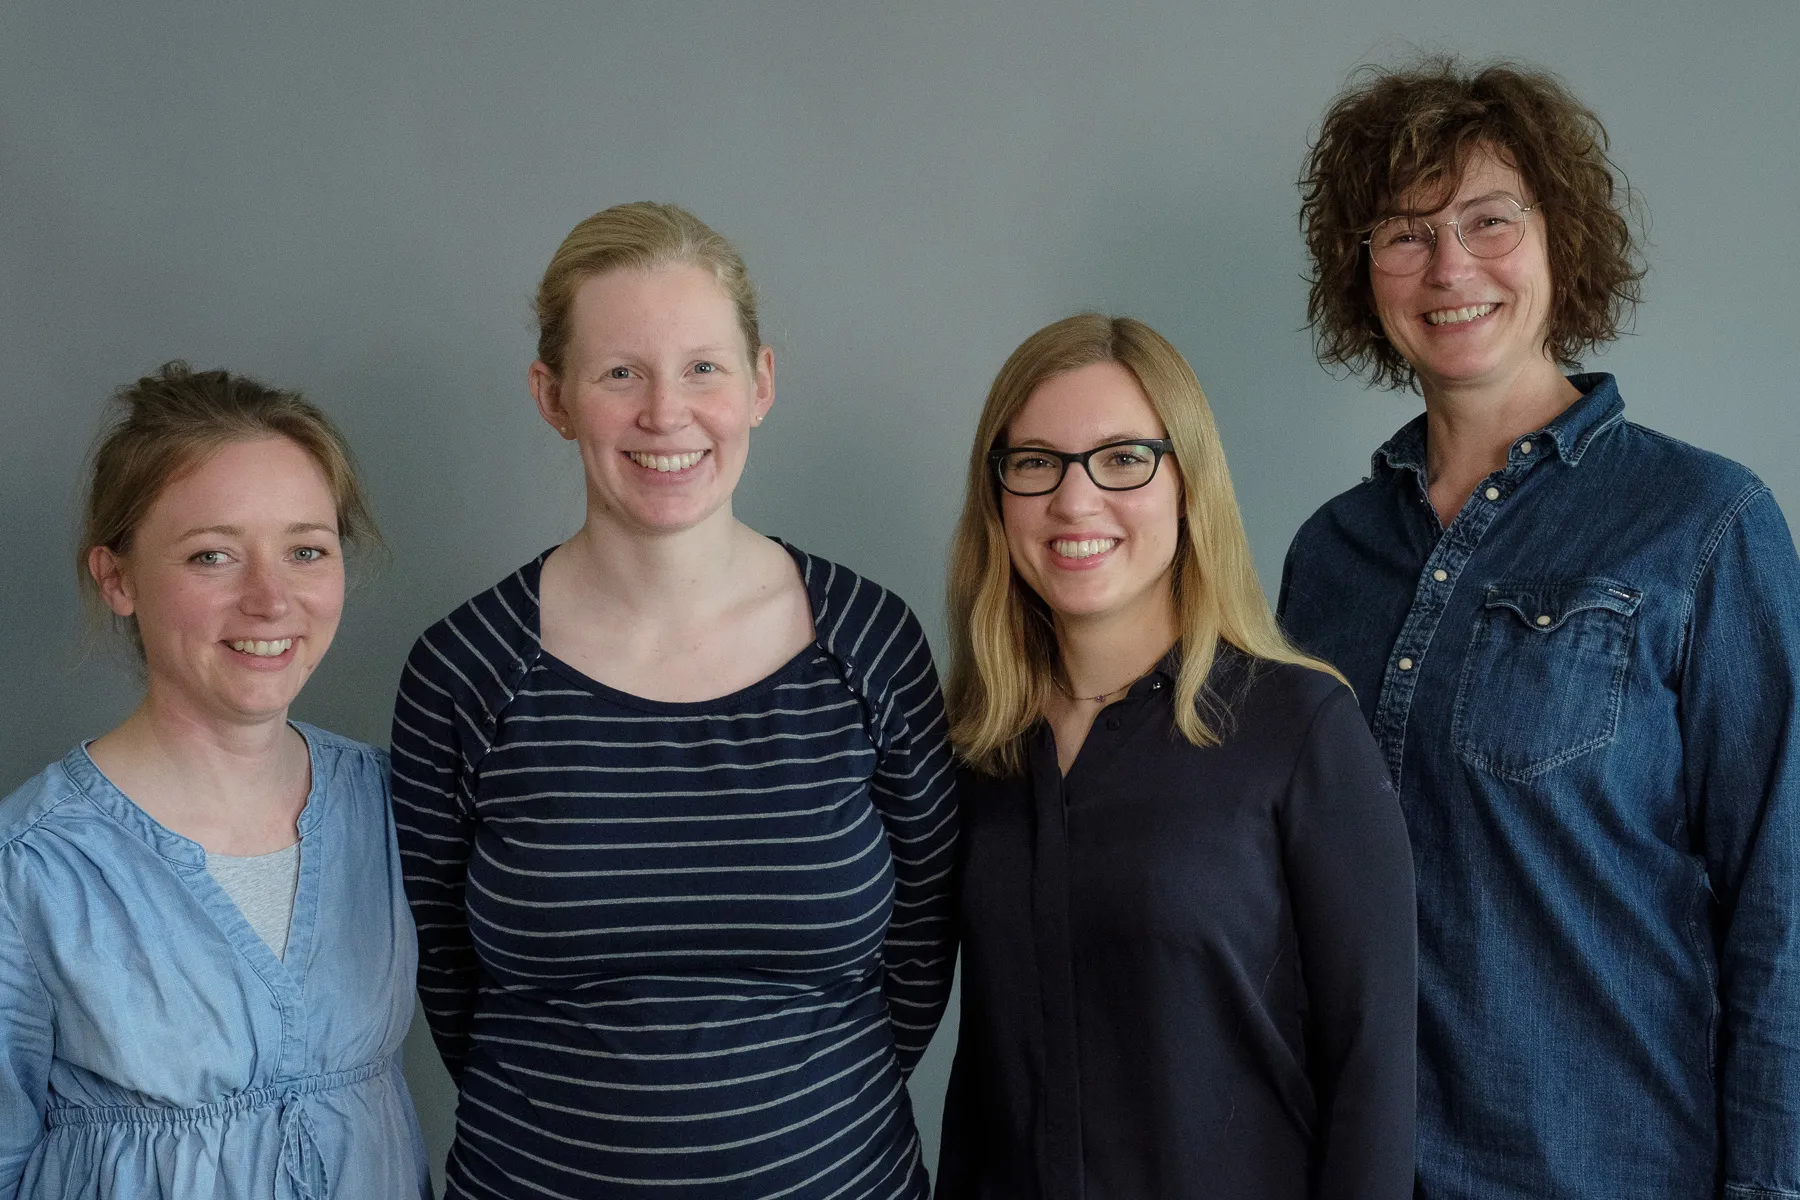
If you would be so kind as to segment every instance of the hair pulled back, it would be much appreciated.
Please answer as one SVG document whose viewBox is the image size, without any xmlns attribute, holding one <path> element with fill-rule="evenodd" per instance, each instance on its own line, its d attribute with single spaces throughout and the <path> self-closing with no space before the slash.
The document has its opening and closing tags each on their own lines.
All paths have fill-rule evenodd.
<svg viewBox="0 0 1800 1200">
<path fill-rule="evenodd" d="M 365 499 L 346 440 L 326 416 L 297 392 L 272 389 L 252 379 L 222 370 L 196 371 L 178 359 L 118 390 L 113 399 L 122 410 L 101 434 L 94 448 L 83 506 L 84 518 L 77 568 L 84 594 L 98 603 L 98 590 L 86 566 L 90 549 L 101 546 L 122 557 L 130 553 L 136 532 L 163 489 L 229 444 L 281 437 L 296 443 L 318 464 L 332 494 L 340 540 L 349 545 L 379 544 L 379 533 Z"/>
<path fill-rule="evenodd" d="M 742 256 L 730 242 L 684 208 L 667 203 L 635 202 L 607 208 L 578 223 L 558 246 L 541 280 L 533 304 L 539 327 L 537 358 L 560 377 L 571 335 L 571 316 L 576 292 L 586 279 L 621 268 L 646 271 L 679 265 L 697 266 L 711 272 L 733 304 L 748 356 L 753 360 L 761 348 L 756 295 Z"/>
</svg>

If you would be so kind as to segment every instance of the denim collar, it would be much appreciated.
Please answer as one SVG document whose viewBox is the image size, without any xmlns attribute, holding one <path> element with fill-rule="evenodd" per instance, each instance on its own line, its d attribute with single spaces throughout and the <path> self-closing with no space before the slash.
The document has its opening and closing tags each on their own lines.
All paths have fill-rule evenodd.
<svg viewBox="0 0 1800 1200">
<path fill-rule="evenodd" d="M 1609 372 L 1569 375 L 1569 381 L 1583 395 L 1543 428 L 1523 436 L 1520 441 L 1546 440 L 1555 446 L 1559 456 L 1571 466 L 1577 466 L 1594 438 L 1623 419 L 1623 401 L 1619 395 L 1614 377 Z M 1426 416 L 1421 414 L 1401 429 L 1375 452 L 1371 461 L 1372 470 L 1378 471 L 1384 466 L 1394 469 L 1412 469 L 1423 479 L 1426 469 Z"/>
</svg>

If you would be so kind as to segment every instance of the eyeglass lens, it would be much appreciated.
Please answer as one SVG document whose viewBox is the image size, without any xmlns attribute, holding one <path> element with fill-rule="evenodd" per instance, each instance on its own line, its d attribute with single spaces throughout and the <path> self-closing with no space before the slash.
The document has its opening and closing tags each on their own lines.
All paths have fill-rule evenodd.
<svg viewBox="0 0 1800 1200">
<path fill-rule="evenodd" d="M 1497 258 L 1511 252 L 1522 240 L 1527 214 L 1516 201 L 1506 196 L 1478 200 L 1465 207 L 1454 221 L 1439 222 L 1437 228 L 1453 227 L 1466 251 L 1479 258 Z M 1398 215 L 1380 222 L 1368 238 L 1372 262 L 1391 273 L 1410 274 L 1422 269 L 1430 259 L 1437 237 L 1432 226 L 1418 216 Z"/>
<path fill-rule="evenodd" d="M 1127 490 L 1143 486 L 1153 477 L 1157 466 L 1157 455 L 1152 447 L 1128 444 L 1101 447 L 1090 453 L 1084 462 L 1090 477 L 1097 486 L 1110 490 Z M 1066 461 L 1053 452 L 1028 449 L 1011 451 L 1000 459 L 999 470 L 1001 481 L 1006 490 L 1021 495 L 1040 495 L 1056 490 L 1062 481 Z"/>
</svg>

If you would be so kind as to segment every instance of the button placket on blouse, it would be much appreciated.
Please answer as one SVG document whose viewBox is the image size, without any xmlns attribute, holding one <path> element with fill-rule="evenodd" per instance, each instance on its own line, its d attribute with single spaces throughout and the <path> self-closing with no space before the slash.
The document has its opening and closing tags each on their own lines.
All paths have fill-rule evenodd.
<svg viewBox="0 0 1800 1200">
<path fill-rule="evenodd" d="M 1035 741 L 1029 763 L 1035 827 L 1033 863 L 1032 902 L 1044 1042 L 1040 1049 L 1044 1068 L 1039 1097 L 1038 1139 L 1039 1194 L 1049 1200 L 1076 1200 L 1081 1194 L 1081 1139 L 1078 1034 L 1075 1006 L 1071 912 L 1072 873 L 1069 858 L 1067 780 L 1061 775 L 1052 738 L 1045 729 Z"/>
<path fill-rule="evenodd" d="M 1461 574 L 1486 533 L 1530 467 L 1540 460 L 1533 438 L 1518 441 L 1509 451 L 1508 466 L 1486 478 L 1441 536 L 1423 565 L 1410 609 L 1391 650 L 1371 728 L 1397 790 L 1401 786 L 1406 726 L 1423 661 Z M 1417 472 L 1420 495 L 1428 515 L 1431 511 L 1423 471 L 1417 467 L 1403 467 Z"/>
</svg>

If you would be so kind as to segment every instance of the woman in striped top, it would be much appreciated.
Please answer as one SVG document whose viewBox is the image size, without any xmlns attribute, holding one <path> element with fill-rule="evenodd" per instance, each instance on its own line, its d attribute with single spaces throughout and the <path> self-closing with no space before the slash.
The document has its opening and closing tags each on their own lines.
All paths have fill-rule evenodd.
<svg viewBox="0 0 1800 1200">
<path fill-rule="evenodd" d="M 529 382 L 543 417 L 580 451 L 587 479 L 587 517 L 579 533 L 464 605 L 420 637 L 403 673 L 393 730 L 395 814 L 421 946 L 420 991 L 440 1050 L 460 1089 L 456 1139 L 448 1162 L 449 1197 L 924 1197 L 928 1188 L 904 1083 L 937 1026 L 952 975 L 956 815 L 941 698 L 920 625 L 897 597 L 839 567 L 758 535 L 732 517 L 731 500 L 750 436 L 773 401 L 773 355 L 758 339 L 754 300 L 740 257 L 718 234 L 676 207 L 631 203 L 589 217 L 560 246 L 539 289 L 540 344 Z"/>
</svg>

